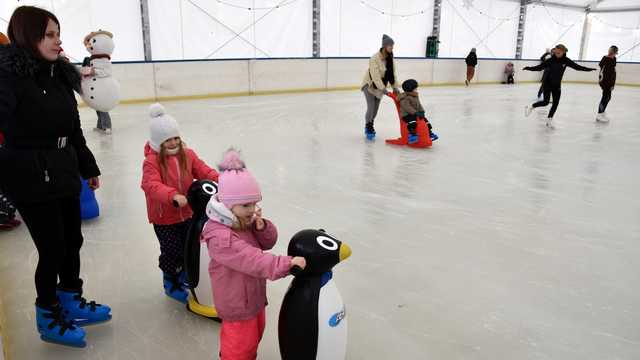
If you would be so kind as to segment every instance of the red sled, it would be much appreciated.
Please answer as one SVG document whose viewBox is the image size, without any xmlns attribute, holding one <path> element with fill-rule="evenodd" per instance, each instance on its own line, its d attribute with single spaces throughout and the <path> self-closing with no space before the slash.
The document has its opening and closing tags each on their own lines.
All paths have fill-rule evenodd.
<svg viewBox="0 0 640 360">
<path fill-rule="evenodd" d="M 425 148 L 433 146 L 426 118 L 417 118 L 423 121 L 417 121 L 416 132 L 418 136 L 418 141 L 412 144 L 408 144 L 408 137 L 409 133 L 406 124 L 402 121 L 402 117 L 400 109 L 400 104 L 395 93 L 390 93 L 386 94 L 394 101 L 397 109 L 399 120 L 401 137 L 396 139 L 388 139 L 384 141 L 388 144 L 399 145 L 405 145 L 414 148 Z"/>
</svg>

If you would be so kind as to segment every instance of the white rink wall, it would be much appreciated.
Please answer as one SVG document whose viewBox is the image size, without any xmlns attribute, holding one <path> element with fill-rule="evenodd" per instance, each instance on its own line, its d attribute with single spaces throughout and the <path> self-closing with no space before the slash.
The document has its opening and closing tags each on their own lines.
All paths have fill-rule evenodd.
<svg viewBox="0 0 640 360">
<path fill-rule="evenodd" d="M 251 94 L 278 92 L 346 89 L 359 87 L 368 65 L 368 58 L 322 58 L 318 59 L 226 60 L 161 62 L 143 63 L 114 63 L 114 76 L 120 81 L 123 101 L 150 101 L 156 99 L 162 99 Z M 465 78 L 466 66 L 463 59 L 435 59 L 397 58 L 398 75 L 401 81 L 410 78 L 414 78 L 423 85 L 449 85 L 462 84 Z M 498 83 L 504 80 L 503 70 L 506 63 L 512 61 L 516 69 L 516 82 L 539 81 L 542 72 L 530 72 L 520 70 L 525 66 L 539 64 L 536 60 L 481 60 L 476 68 L 474 83 Z M 618 84 L 640 86 L 640 63 L 618 63 L 617 68 Z M 564 82 L 584 82 L 597 83 L 598 72 L 579 72 L 568 68 L 564 77 Z M 597 62 L 578 62 L 582 65 L 597 68 Z"/>
</svg>

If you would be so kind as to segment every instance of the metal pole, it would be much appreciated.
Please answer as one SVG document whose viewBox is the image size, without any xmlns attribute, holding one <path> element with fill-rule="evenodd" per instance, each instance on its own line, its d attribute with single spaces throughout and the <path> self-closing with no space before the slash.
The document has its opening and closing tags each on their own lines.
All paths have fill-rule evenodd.
<svg viewBox="0 0 640 360">
<path fill-rule="evenodd" d="M 432 33 L 431 35 L 439 38 L 440 29 L 441 21 L 441 12 L 442 0 L 434 0 L 433 15 L 433 22 Z"/>
<path fill-rule="evenodd" d="M 312 18 L 313 30 L 313 57 L 316 58 L 320 57 L 321 44 L 320 42 L 321 38 L 320 33 L 320 27 L 321 5 L 321 0 L 313 0 L 313 10 L 312 8 L 313 14 Z"/>
<path fill-rule="evenodd" d="M 591 10 L 587 9 L 585 11 L 585 18 L 582 31 L 580 50 L 579 56 L 579 60 L 584 60 L 587 52 L 589 39 L 590 35 L 591 25 L 591 20 L 589 16 Z"/>
<path fill-rule="evenodd" d="M 520 9 L 518 29 L 517 34 L 516 50 L 515 59 L 522 59 L 523 45 L 525 31 L 527 6 L 528 0 L 520 0 Z"/>
<path fill-rule="evenodd" d="M 140 0 L 141 16 L 142 33 L 144 53 L 144 57 L 145 61 L 152 61 L 152 56 L 151 41 L 150 32 L 149 11 L 148 0 Z"/>
</svg>

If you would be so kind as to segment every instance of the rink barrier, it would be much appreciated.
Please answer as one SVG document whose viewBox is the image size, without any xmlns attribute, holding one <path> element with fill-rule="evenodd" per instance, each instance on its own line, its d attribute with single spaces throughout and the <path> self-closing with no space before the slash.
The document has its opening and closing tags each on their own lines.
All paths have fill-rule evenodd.
<svg viewBox="0 0 640 360">
<path fill-rule="evenodd" d="M 241 59 L 134 62 L 115 62 L 113 68 L 114 75 L 121 85 L 121 103 L 126 104 L 146 103 L 156 101 L 174 101 L 258 95 L 268 95 L 359 90 L 363 75 L 368 65 L 369 58 L 285 58 L 281 59 Z M 463 86 L 466 67 L 463 59 L 455 58 L 426 59 L 422 58 L 397 58 L 398 75 L 400 79 L 415 78 L 421 86 Z M 480 59 L 472 85 L 499 84 L 503 81 L 504 64 L 509 61 L 514 63 L 516 70 L 516 84 L 539 83 L 542 72 L 521 71 L 523 67 L 537 65 L 539 60 L 487 59 Z M 622 63 L 618 65 L 618 86 L 640 87 L 640 63 Z M 578 72 L 570 69 L 566 71 L 564 83 L 592 84 L 597 85 L 598 72 Z M 597 62 L 578 62 L 597 69 Z"/>
<path fill-rule="evenodd" d="M 2 300 L 0 297 L 0 360 L 4 360 L 8 359 L 8 343 L 7 336 L 5 330 L 7 327 L 5 326 L 6 322 L 4 313 L 4 309 Z"/>
</svg>

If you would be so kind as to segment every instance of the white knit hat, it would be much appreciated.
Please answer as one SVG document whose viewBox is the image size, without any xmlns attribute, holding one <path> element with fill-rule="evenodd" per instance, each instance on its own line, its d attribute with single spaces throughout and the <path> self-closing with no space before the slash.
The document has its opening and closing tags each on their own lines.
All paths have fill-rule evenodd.
<svg viewBox="0 0 640 360">
<path fill-rule="evenodd" d="M 167 140 L 176 137 L 180 137 L 180 134 L 178 124 L 175 119 L 166 113 L 164 107 L 158 103 L 153 103 L 149 108 L 150 118 L 151 116 L 150 125 L 150 139 L 149 143 L 151 148 L 157 152 L 160 152 L 161 144 Z"/>
</svg>

